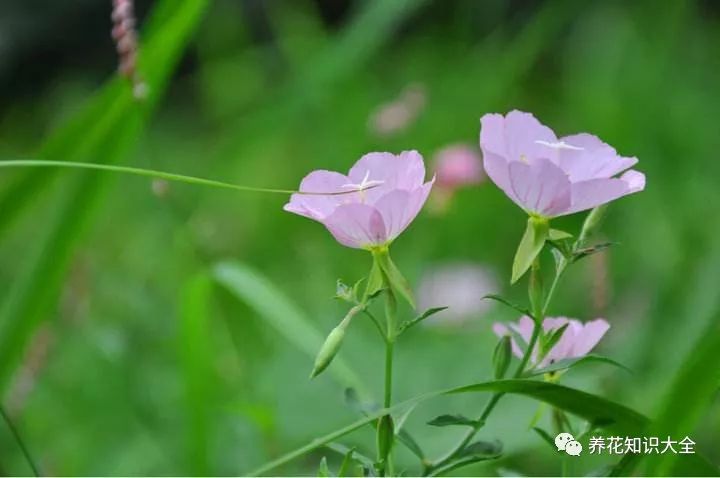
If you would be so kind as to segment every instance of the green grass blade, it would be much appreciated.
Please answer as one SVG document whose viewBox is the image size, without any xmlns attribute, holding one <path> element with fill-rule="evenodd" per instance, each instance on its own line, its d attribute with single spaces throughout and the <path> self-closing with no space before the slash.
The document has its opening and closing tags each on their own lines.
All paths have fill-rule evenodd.
<svg viewBox="0 0 720 478">
<path fill-rule="evenodd" d="M 308 366 L 309 371 L 316 355 L 324 341 L 325 337 L 288 297 L 284 295 L 276 286 L 260 273 L 242 264 L 233 262 L 225 262 L 214 266 L 214 278 L 237 298 L 251 307 L 265 321 L 290 343 L 309 357 Z M 358 376 L 340 357 L 336 357 L 328 371 L 343 387 L 355 389 L 361 396 L 367 397 L 367 389 Z"/>
<path fill-rule="evenodd" d="M 648 436 L 671 437 L 679 440 L 692 434 L 708 410 L 720 387 L 720 316 L 716 314 L 712 317 L 709 325 L 700 336 L 675 377 L 655 419 L 648 432 Z M 646 476 L 665 476 L 691 473 L 702 474 L 701 470 L 687 470 L 685 456 L 671 453 L 657 455 L 648 455 L 644 459 L 647 464 Z M 682 470 L 673 468 L 682 465 Z M 714 472 L 717 477 L 718 470 L 716 467 Z"/>
<path fill-rule="evenodd" d="M 149 29 L 141 60 L 142 70 L 149 88 L 149 94 L 145 101 L 139 102 L 132 97 L 129 84 L 121 84 L 113 79 L 107 89 L 117 89 L 116 96 L 102 93 L 100 103 L 110 103 L 110 108 L 90 107 L 96 114 L 83 118 L 89 122 L 85 135 L 91 140 L 71 136 L 84 130 L 78 125 L 63 131 L 70 136 L 48 140 L 55 150 L 55 157 L 79 159 L 87 157 L 102 158 L 103 163 L 117 163 L 124 159 L 137 142 L 155 106 L 161 97 L 167 82 L 192 32 L 200 19 L 208 0 L 165 0 L 167 15 L 156 19 L 157 29 Z M 57 300 L 64 276 L 78 242 L 94 216 L 108 179 L 107 175 L 84 173 L 67 191 L 55 221 L 50 224 L 47 235 L 38 239 L 36 253 L 29 255 L 28 265 L 11 287 L 0 309 L 0 393 L 4 391 L 29 339 L 39 323 L 47 318 Z"/>
<path fill-rule="evenodd" d="M 212 280 L 207 275 L 199 275 L 189 280 L 182 290 L 180 305 L 179 352 L 184 373 L 186 397 L 186 410 L 184 414 L 188 421 L 187 436 L 187 455 L 189 468 L 194 476 L 211 476 L 209 461 L 210 418 L 209 413 L 213 387 L 211 357 L 213 357 L 210 329 L 210 302 L 212 287 Z"/>
</svg>

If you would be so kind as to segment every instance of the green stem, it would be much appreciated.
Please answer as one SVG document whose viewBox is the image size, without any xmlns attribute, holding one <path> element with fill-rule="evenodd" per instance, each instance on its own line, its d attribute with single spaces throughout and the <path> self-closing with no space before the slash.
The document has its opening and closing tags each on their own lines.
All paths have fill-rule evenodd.
<svg viewBox="0 0 720 478">
<path fill-rule="evenodd" d="M 534 319 L 534 325 L 531 337 L 526 350 L 512 378 L 517 379 L 524 373 L 540 334 L 545 313 L 555 293 L 560 277 L 565 270 L 566 264 L 562 264 L 557 270 L 542 307 L 538 307 L 539 310 L 533 311 Z M 499 402 L 504 394 L 496 393 L 491 398 L 486 405 L 480 417 L 474 426 L 469 430 L 456 447 L 444 456 L 425 469 L 425 475 L 433 475 L 435 472 L 444 467 L 458 455 L 470 442 L 481 428 L 484 426 L 485 422 Z"/>
<path fill-rule="evenodd" d="M 386 317 L 385 363 L 384 384 L 384 408 L 390 408 L 392 404 L 393 372 L 394 345 L 396 337 L 397 325 L 397 301 L 389 281 L 386 280 L 386 305 L 385 309 Z M 385 456 L 379 456 L 380 461 L 384 466 L 381 470 L 383 477 L 386 473 L 391 476 L 394 474 L 392 455 L 392 445 L 386 452 Z M 380 450 L 377 451 L 382 454 Z"/>
<path fill-rule="evenodd" d="M 1 404 L 0 407 L 0 414 L 6 423 L 18 446 L 21 450 L 26 460 L 34 475 L 37 477 L 41 476 L 39 469 L 32 457 L 27 447 L 22 439 L 18 430 Z"/>
<path fill-rule="evenodd" d="M 130 174 L 158 179 L 233 190 L 247 192 L 257 192 L 288 195 L 287 194 L 315 195 L 326 196 L 343 195 L 369 189 L 376 186 L 359 189 L 351 189 L 346 191 L 328 192 L 304 192 L 292 190 L 253 187 L 234 184 L 213 180 L 165 172 L 147 169 L 100 164 L 69 161 L 31 160 L 10 160 L 8 161 L 0 161 L 0 167 L 51 167 L 66 168 L 87 169 L 121 173 Z"/>
</svg>

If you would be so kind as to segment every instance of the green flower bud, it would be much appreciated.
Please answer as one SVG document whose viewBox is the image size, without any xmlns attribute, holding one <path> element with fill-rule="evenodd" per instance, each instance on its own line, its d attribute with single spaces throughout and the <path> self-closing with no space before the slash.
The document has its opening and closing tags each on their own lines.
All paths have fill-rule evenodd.
<svg viewBox="0 0 720 478">
<path fill-rule="evenodd" d="M 493 355 L 494 373 L 494 377 L 496 380 L 504 378 L 505 375 L 509 367 L 511 361 L 512 351 L 511 338 L 506 335 L 501 338 L 496 347 Z"/>
<path fill-rule="evenodd" d="M 340 349 L 345 335 L 345 331 L 346 327 L 341 324 L 334 328 L 327 337 L 316 357 L 313 369 L 311 373 L 311 378 L 315 377 L 321 373 L 329 366 L 333 359 Z"/>
<path fill-rule="evenodd" d="M 384 463 L 391 451 L 394 443 L 394 424 L 391 415 L 384 415 L 378 420 L 377 435 L 377 447 L 379 454 L 380 460 Z"/>
</svg>

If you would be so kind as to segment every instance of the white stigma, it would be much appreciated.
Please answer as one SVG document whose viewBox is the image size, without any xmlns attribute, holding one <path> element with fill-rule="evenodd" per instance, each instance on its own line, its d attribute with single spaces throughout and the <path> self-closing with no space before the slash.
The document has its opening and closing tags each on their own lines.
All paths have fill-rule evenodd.
<svg viewBox="0 0 720 478">
<path fill-rule="evenodd" d="M 361 183 L 357 184 L 352 183 L 348 183 L 341 186 L 341 187 L 357 191 L 360 195 L 361 201 L 364 201 L 365 197 L 364 191 L 372 187 L 378 186 L 384 184 L 384 180 L 369 180 L 370 171 L 368 170 L 365 175 Z"/>
<path fill-rule="evenodd" d="M 535 143 L 538 144 L 556 149 L 564 149 L 571 150 L 580 151 L 584 150 L 584 148 L 571 145 L 563 141 L 552 142 L 548 142 L 543 140 L 536 140 Z"/>
</svg>

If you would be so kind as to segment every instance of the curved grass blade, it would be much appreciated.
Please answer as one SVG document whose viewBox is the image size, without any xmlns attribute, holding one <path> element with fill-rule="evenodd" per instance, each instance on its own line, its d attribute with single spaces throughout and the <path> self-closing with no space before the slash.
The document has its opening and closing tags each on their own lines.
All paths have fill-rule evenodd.
<svg viewBox="0 0 720 478">
<path fill-rule="evenodd" d="M 622 369 L 630 373 L 633 373 L 629 368 L 618 362 L 610 358 L 598 355 L 591 354 L 582 357 L 572 358 L 559 360 L 545 367 L 528 370 L 524 375 L 524 377 L 530 377 L 542 375 L 547 373 L 551 373 L 569 369 L 581 364 L 595 362 L 609 364 Z"/>
</svg>

